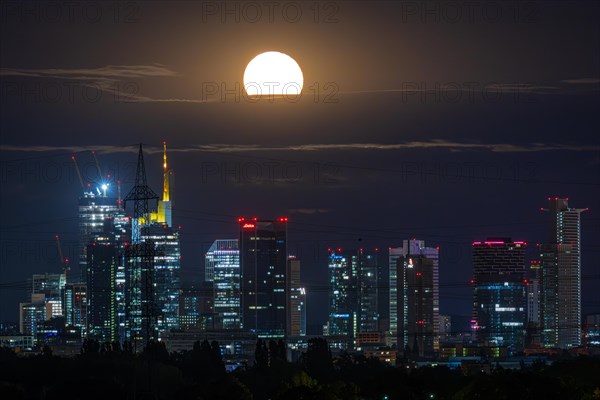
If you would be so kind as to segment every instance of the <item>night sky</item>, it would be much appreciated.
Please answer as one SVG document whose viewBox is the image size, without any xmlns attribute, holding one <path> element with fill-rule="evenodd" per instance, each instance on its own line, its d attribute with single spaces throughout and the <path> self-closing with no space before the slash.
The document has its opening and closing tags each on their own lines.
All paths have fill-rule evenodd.
<svg viewBox="0 0 600 400">
<path fill-rule="evenodd" d="M 597 2 L 417 2 L 413 1 L 265 2 L 49 2 L 7 2 L 0 4 L 0 202 L 0 284 L 24 281 L 34 273 L 60 271 L 54 235 L 61 234 L 65 253 L 74 260 L 77 253 L 77 199 L 81 189 L 70 156 L 75 153 L 87 182 L 98 180 L 91 150 L 96 150 L 103 172 L 122 179 L 124 195 L 131 187 L 138 143 L 144 143 L 150 187 L 160 193 L 162 181 L 161 143 L 166 139 L 174 178 L 172 195 L 175 225 L 182 225 L 182 278 L 186 284 L 203 281 L 204 253 L 215 238 L 237 238 L 237 216 L 289 217 L 289 249 L 302 260 L 302 279 L 308 291 L 308 330 L 324 323 L 327 315 L 327 247 L 379 248 L 382 264 L 387 268 L 387 248 L 414 236 L 440 248 L 441 313 L 467 316 L 470 312 L 471 242 L 495 235 L 528 241 L 528 256 L 536 260 L 536 243 L 546 240 L 547 218 L 541 210 L 548 196 L 569 197 L 571 207 L 591 209 L 582 216 L 583 313 L 600 312 L 600 186 L 600 24 L 600 7 Z M 274 49 L 296 59 L 304 74 L 303 96 L 297 101 L 283 99 L 252 101 L 238 95 L 245 66 L 256 54 Z M 27 300 L 27 290 L 3 287 L 0 291 L 0 321 L 18 321 L 18 302 Z"/>
</svg>

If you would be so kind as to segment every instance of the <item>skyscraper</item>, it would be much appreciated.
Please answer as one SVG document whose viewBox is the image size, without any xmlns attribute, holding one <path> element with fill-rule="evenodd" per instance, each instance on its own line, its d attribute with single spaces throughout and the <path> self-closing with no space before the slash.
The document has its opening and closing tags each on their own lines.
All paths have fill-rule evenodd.
<svg viewBox="0 0 600 400">
<path fill-rule="evenodd" d="M 540 294 L 541 296 L 539 280 L 536 278 L 532 278 L 527 280 L 527 286 L 526 290 L 527 294 L 527 323 L 531 324 L 536 326 L 540 324 Z"/>
<path fill-rule="evenodd" d="M 361 248 L 358 252 L 358 264 L 356 272 L 358 306 L 357 315 L 357 332 L 377 332 L 379 319 L 378 310 L 378 250 L 371 253 Z"/>
<path fill-rule="evenodd" d="M 287 319 L 287 331 L 289 336 L 303 336 L 306 332 L 306 292 L 301 283 L 301 270 L 300 261 L 291 255 L 288 260 L 287 283 L 286 293 L 288 294 Z"/>
<path fill-rule="evenodd" d="M 99 267 L 95 272 L 89 273 L 89 262 L 88 251 L 92 243 L 106 245 L 109 238 L 114 251 L 115 269 L 120 269 L 123 274 L 124 260 L 118 258 L 118 238 L 114 240 L 113 219 L 119 215 L 124 218 L 120 200 L 109 193 L 110 182 L 102 180 L 99 163 L 97 164 L 99 181 L 93 184 L 88 183 L 85 187 L 75 158 L 72 157 L 79 176 L 83 191 L 78 204 L 80 253 L 79 258 L 80 276 L 69 275 L 69 281 L 62 296 L 64 307 L 65 324 L 76 327 L 84 337 L 88 334 L 89 324 L 89 314 L 88 302 L 92 301 L 96 310 L 94 323 L 99 323 L 98 300 L 102 295 L 97 292 L 93 294 L 100 296 L 90 300 L 88 296 L 88 283 L 90 279 L 96 282 L 94 289 L 99 290 L 98 282 L 103 268 Z M 103 337 L 106 329 L 110 331 L 114 329 L 107 326 L 100 327 L 98 324 L 95 328 L 103 330 L 101 334 L 97 330 L 90 333 L 94 335 L 98 334 Z M 114 295 L 115 274 L 113 274 L 110 288 Z M 100 263 L 99 258 L 103 258 L 99 255 L 100 249 L 93 259 Z M 115 337 L 116 333 L 114 332 L 109 337 Z M 103 286 L 102 290 L 109 290 Z"/>
<path fill-rule="evenodd" d="M 213 305 L 214 311 L 220 317 L 223 329 L 240 329 L 241 325 L 240 282 L 240 255 L 238 243 L 238 239 L 220 239 L 214 241 L 208 250 L 205 257 L 205 280 L 213 283 L 213 287 L 214 301 Z"/>
<path fill-rule="evenodd" d="M 180 248 L 179 229 L 156 223 L 152 223 L 147 227 L 147 231 L 142 234 L 142 239 L 151 241 L 155 247 L 154 263 L 153 268 L 154 302 L 157 314 L 156 327 L 159 333 L 173 329 L 177 329 L 179 325 L 178 311 L 179 309 L 179 294 L 181 286 L 180 281 Z"/>
<path fill-rule="evenodd" d="M 150 214 L 150 223 L 147 227 L 146 232 L 142 232 L 142 239 L 152 241 L 155 247 L 154 263 L 153 268 L 154 302 L 157 314 L 156 327 L 159 333 L 179 328 L 179 295 L 181 287 L 180 276 L 180 233 L 178 228 L 172 226 L 172 218 L 170 186 L 170 178 L 173 171 L 168 167 L 166 142 L 163 142 L 163 185 L 162 198 L 158 200 L 157 211 Z"/>
<path fill-rule="evenodd" d="M 116 276 L 119 257 L 114 235 L 112 231 L 112 219 L 105 219 L 105 232 L 96 234 L 94 240 L 88 245 L 87 252 L 87 297 L 88 303 L 87 336 L 103 342 L 114 341 L 117 337 L 117 317 Z"/>
<path fill-rule="evenodd" d="M 399 348 L 402 352 L 410 341 L 408 330 L 408 315 L 404 309 L 408 301 L 407 294 L 408 284 L 403 270 L 408 269 L 408 261 L 411 255 L 413 259 L 425 258 L 421 263 L 427 267 L 431 259 L 431 278 L 428 274 L 418 276 L 423 280 L 420 284 L 430 285 L 426 294 L 424 290 L 413 294 L 424 295 L 420 301 L 427 303 L 427 311 L 431 306 L 431 315 L 432 321 L 437 321 L 439 315 L 439 248 L 425 247 L 425 241 L 413 239 L 403 241 L 402 247 L 389 247 L 389 284 L 390 290 L 389 311 L 391 343 Z M 432 322 L 430 326 L 423 318 L 423 326 L 415 327 L 421 332 L 431 333 L 433 350 L 437 350 L 439 345 L 438 335 L 432 333 L 437 331 L 437 322 Z M 429 352 L 422 346 L 417 345 L 419 353 Z M 402 342 L 397 341 L 402 333 Z M 413 267 L 410 272 L 416 273 Z M 416 319 L 417 323 L 422 319 Z M 412 349 L 412 344 L 408 347 Z M 420 271 L 422 275 L 424 271 Z"/>
<path fill-rule="evenodd" d="M 550 217 L 547 242 L 540 246 L 541 268 L 541 304 L 540 317 L 542 325 L 542 342 L 545 347 L 569 348 L 579 346 L 581 342 L 581 244 L 580 225 L 581 213 L 588 209 L 581 209 L 569 208 L 567 198 L 548 198 L 549 205 L 547 209 L 541 209 L 548 212 Z"/>
<path fill-rule="evenodd" d="M 80 259 L 79 264 L 81 273 L 79 278 L 75 277 L 75 282 L 85 282 L 87 278 L 87 246 L 93 239 L 95 234 L 102 232 L 105 219 L 113 216 L 121 208 L 116 197 L 106 197 L 106 191 L 102 191 L 97 187 L 94 188 L 90 186 L 84 190 L 83 194 L 79 199 L 79 222 L 80 254 Z"/>
<path fill-rule="evenodd" d="M 371 253 L 361 248 L 357 250 L 344 251 L 340 249 L 329 249 L 330 305 L 330 311 L 328 325 L 329 334 L 346 336 L 356 339 L 357 333 L 377 332 L 379 319 L 378 310 L 378 263 L 377 250 Z"/>
<path fill-rule="evenodd" d="M 103 341 L 127 340 L 127 329 L 126 270 L 127 266 L 126 249 L 131 237 L 130 218 L 126 216 L 123 211 L 119 210 L 110 217 L 105 218 L 102 231 L 94 234 L 86 251 L 88 258 L 86 280 L 85 284 L 74 283 L 69 285 L 65 293 L 65 302 L 69 303 L 70 309 L 65 318 L 66 323 L 80 326 L 82 334 Z M 84 318 L 80 317 L 84 309 L 86 313 Z"/>
<path fill-rule="evenodd" d="M 404 240 L 400 256 L 396 257 L 396 270 L 394 274 L 397 278 L 396 284 L 397 292 L 396 306 L 397 312 L 395 316 L 397 327 L 397 346 L 400 351 L 407 351 L 418 356 L 432 356 L 439 348 L 438 322 L 439 318 L 439 252 L 438 248 L 425 247 L 425 241 L 413 239 Z"/>
<path fill-rule="evenodd" d="M 299 331 L 300 336 L 305 336 L 307 333 L 307 292 L 305 287 L 301 287 L 298 294 L 299 299 L 299 303 L 300 325 L 300 333 Z"/>
<path fill-rule="evenodd" d="M 403 247 L 398 247 L 394 248 L 390 246 L 388 260 L 389 270 L 389 318 L 390 340 L 391 345 L 397 344 L 398 314 L 398 289 L 397 285 L 398 259 L 403 256 Z"/>
<path fill-rule="evenodd" d="M 260 337 L 283 338 L 286 334 L 286 309 L 287 299 L 286 292 L 287 244 L 287 218 L 283 217 L 275 220 L 264 220 L 239 218 L 240 234 L 239 246 L 240 250 L 242 326 L 244 330 L 255 333 Z"/>
<path fill-rule="evenodd" d="M 346 336 L 354 339 L 356 331 L 357 298 L 356 281 L 356 274 L 353 269 L 356 265 L 356 254 L 344 254 L 341 249 L 329 249 L 329 264 L 328 262 L 330 288 L 329 289 L 329 307 L 328 334 L 335 336 Z"/>
<path fill-rule="evenodd" d="M 65 320 L 65 324 L 79 328 L 82 336 L 87 335 L 87 285 L 84 283 L 66 283 L 63 298 Z"/>
<path fill-rule="evenodd" d="M 523 348 L 524 342 L 526 315 L 525 278 L 525 242 L 517 241 L 513 242 L 511 238 L 489 238 L 485 241 L 472 243 L 472 252 L 474 271 L 472 282 L 473 288 L 473 303 L 472 326 L 476 333 L 477 340 L 482 344 L 504 346 L 513 351 L 518 351 Z"/>
<path fill-rule="evenodd" d="M 127 339 L 127 295 L 126 293 L 128 289 L 126 285 L 127 277 L 127 248 L 131 241 L 132 232 L 131 231 L 131 219 L 122 209 L 115 213 L 112 219 L 112 226 L 117 254 L 117 260 L 115 280 L 116 311 L 117 336 L 121 342 Z"/>
</svg>

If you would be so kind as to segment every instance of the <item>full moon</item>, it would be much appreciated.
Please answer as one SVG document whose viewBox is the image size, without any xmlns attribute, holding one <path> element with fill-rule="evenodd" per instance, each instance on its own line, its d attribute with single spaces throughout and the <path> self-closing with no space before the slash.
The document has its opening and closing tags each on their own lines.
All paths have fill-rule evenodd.
<svg viewBox="0 0 600 400">
<path fill-rule="evenodd" d="M 293 58 L 284 53 L 273 51 L 269 51 L 258 55 L 249 62 L 245 70 L 243 79 L 244 83 L 244 87 L 248 96 L 295 96 L 300 95 L 303 85 L 303 76 L 301 68 Z"/>
</svg>

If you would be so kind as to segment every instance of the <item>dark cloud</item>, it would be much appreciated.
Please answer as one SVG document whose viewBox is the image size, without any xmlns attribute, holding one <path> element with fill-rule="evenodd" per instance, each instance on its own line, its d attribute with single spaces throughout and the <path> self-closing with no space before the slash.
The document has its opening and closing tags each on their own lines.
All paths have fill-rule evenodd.
<svg viewBox="0 0 600 400">
<path fill-rule="evenodd" d="M 281 146 L 230 144 L 191 145 L 184 147 L 170 148 L 169 152 L 212 152 L 221 153 L 286 151 L 291 152 L 309 152 L 363 150 L 378 151 L 421 149 L 446 149 L 452 151 L 462 151 L 479 150 L 503 153 L 541 152 L 552 151 L 595 152 L 600 150 L 600 145 L 578 145 L 554 143 L 550 144 L 536 143 L 523 145 L 510 143 L 477 143 L 455 142 L 439 140 L 431 141 L 416 141 L 401 143 L 360 143 L 304 144 Z M 120 146 L 108 145 L 86 146 L 48 146 L 42 145 L 34 146 L 0 145 L 0 151 L 21 152 L 57 152 L 61 151 L 75 153 L 93 150 L 104 153 L 124 153 L 137 152 L 137 146 Z M 155 146 L 146 146 L 145 151 L 151 154 L 161 152 L 163 147 Z"/>
<path fill-rule="evenodd" d="M 569 79 L 563 80 L 560 82 L 571 84 L 596 84 L 600 83 L 600 78 L 579 78 L 575 79 Z"/>
</svg>

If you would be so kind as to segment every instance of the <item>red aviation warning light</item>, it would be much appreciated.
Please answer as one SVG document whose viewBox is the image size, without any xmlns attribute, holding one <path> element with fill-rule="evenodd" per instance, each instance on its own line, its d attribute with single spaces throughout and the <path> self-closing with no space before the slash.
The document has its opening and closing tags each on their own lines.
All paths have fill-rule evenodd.
<svg viewBox="0 0 600 400">
<path fill-rule="evenodd" d="M 288 222 L 288 217 L 282 217 L 278 218 L 278 221 L 281 222 Z"/>
<path fill-rule="evenodd" d="M 242 227 L 244 229 L 253 229 L 255 228 L 255 224 L 253 223 L 244 223 Z"/>
</svg>

